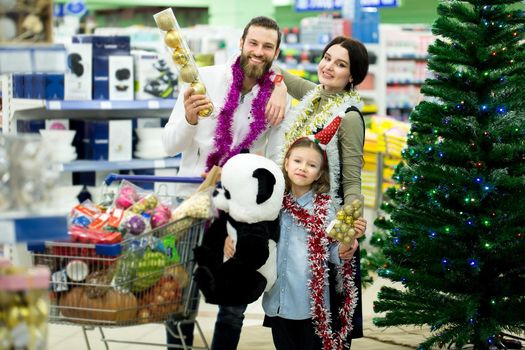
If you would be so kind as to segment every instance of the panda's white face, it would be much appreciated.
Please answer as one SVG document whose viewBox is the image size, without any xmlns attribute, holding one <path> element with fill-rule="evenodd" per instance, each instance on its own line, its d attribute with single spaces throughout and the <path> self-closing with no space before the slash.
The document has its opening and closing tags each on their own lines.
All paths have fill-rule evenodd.
<svg viewBox="0 0 525 350">
<path fill-rule="evenodd" d="M 284 178 L 281 169 L 272 161 L 264 157 L 252 154 L 240 154 L 231 158 L 224 166 L 221 173 L 221 187 L 215 190 L 213 196 L 213 204 L 219 209 L 229 213 L 231 217 L 240 222 L 252 223 L 256 222 L 273 220 L 277 218 L 280 210 L 284 193 Z"/>
</svg>

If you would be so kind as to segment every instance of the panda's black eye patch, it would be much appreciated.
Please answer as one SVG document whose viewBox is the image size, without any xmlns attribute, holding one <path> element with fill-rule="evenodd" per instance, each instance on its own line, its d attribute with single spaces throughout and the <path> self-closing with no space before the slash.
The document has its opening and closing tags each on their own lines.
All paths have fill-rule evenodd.
<svg viewBox="0 0 525 350">
<path fill-rule="evenodd" d="M 230 192 L 225 188 L 224 189 L 224 195 L 226 199 L 230 200 L 231 198 Z"/>
</svg>

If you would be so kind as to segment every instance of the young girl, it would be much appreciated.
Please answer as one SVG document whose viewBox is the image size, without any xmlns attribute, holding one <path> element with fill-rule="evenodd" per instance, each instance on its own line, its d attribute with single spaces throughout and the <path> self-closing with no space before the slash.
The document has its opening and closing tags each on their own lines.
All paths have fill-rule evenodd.
<svg viewBox="0 0 525 350">
<path fill-rule="evenodd" d="M 339 115 L 343 119 L 336 135 L 327 147 L 326 151 L 329 164 L 331 194 L 335 204 L 349 204 L 361 193 L 361 170 L 363 165 L 365 124 L 359 109 L 363 104 L 356 88 L 365 78 L 368 72 L 369 64 L 367 48 L 360 42 L 348 37 L 338 36 L 325 46 L 317 69 L 319 86 L 282 70 L 285 84 L 276 84 L 268 105 L 272 105 L 274 97 L 281 101 L 275 105 L 283 105 L 287 92 L 295 98 L 301 100 L 286 117 L 279 127 L 273 129 L 267 148 L 267 157 L 275 160 L 279 163 L 284 159 L 283 153 L 297 138 L 315 133 L 319 128 L 323 128 Z M 346 343 L 350 344 L 351 340 L 363 336 L 360 269 L 359 268 L 360 254 L 358 249 L 355 254 L 356 268 L 356 285 L 358 289 L 358 303 L 354 314 L 351 334 Z M 346 296 L 334 288 L 330 288 L 332 315 L 337 314 Z M 337 276 L 333 276 L 331 268 L 330 273 L 331 285 L 335 287 Z M 338 323 L 337 317 L 333 317 L 334 323 Z M 275 108 L 269 106 L 270 111 Z M 366 223 L 363 218 L 361 223 Z"/>
<path fill-rule="evenodd" d="M 265 325 L 271 326 L 273 339 L 276 349 L 297 350 L 343 349 L 343 343 L 351 328 L 351 318 L 356 305 L 356 289 L 353 280 L 355 273 L 353 264 L 350 260 L 357 248 L 357 240 L 350 247 L 327 238 L 326 227 L 335 217 L 335 211 L 330 199 L 330 182 L 326 155 L 318 142 L 305 137 L 299 139 L 288 148 L 283 164 L 286 189 L 280 221 L 281 227 L 280 238 L 277 248 L 277 280 L 271 290 L 263 296 L 263 307 L 266 314 Z M 332 318 L 340 317 L 343 326 L 338 330 L 331 329 L 329 311 L 330 307 L 327 264 L 329 260 L 342 270 L 344 294 L 348 297 L 338 315 L 333 313 Z M 360 235 L 366 227 L 360 221 L 356 230 Z"/>
</svg>

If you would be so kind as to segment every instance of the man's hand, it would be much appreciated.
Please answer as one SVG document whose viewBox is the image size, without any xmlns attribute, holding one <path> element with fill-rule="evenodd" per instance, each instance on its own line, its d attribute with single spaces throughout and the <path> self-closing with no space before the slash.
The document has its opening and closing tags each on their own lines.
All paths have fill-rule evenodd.
<svg viewBox="0 0 525 350">
<path fill-rule="evenodd" d="M 233 240 L 229 234 L 225 240 L 224 247 L 224 254 L 227 259 L 232 258 L 235 253 L 235 244 Z"/>
<path fill-rule="evenodd" d="M 198 123 L 199 118 L 198 113 L 203 110 L 212 106 L 211 102 L 206 95 L 198 94 L 194 94 L 194 89 L 190 87 L 184 93 L 184 106 L 186 119 L 189 124 L 194 125 Z"/>
<path fill-rule="evenodd" d="M 341 260 L 347 260 L 351 259 L 358 248 L 359 245 L 357 239 L 354 239 L 352 245 L 345 244 L 341 243 L 339 247 L 339 256 Z"/>
<path fill-rule="evenodd" d="M 287 103 L 287 88 L 283 81 L 275 85 L 271 96 L 266 106 L 265 110 L 265 114 L 267 122 L 275 126 L 279 124 L 283 120 L 286 107 Z"/>
</svg>

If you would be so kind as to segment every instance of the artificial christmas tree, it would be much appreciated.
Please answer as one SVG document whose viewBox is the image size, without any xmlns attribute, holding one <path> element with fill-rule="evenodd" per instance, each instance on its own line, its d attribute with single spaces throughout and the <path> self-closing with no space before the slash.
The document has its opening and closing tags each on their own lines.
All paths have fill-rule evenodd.
<svg viewBox="0 0 525 350">
<path fill-rule="evenodd" d="M 388 234 L 380 240 L 387 264 L 378 270 L 380 275 L 401 283 L 399 288 L 382 287 L 374 311 L 386 313 L 373 321 L 377 326 L 413 325 L 428 325 L 433 333 L 419 348 L 424 349 L 452 344 L 458 349 L 467 344 L 472 344 L 474 349 L 500 348 L 498 336 L 504 333 L 522 334 L 525 330 L 525 48 L 525 17 L 522 0 L 467 0 L 463 1 L 442 1 L 438 7 L 439 17 L 433 25 L 433 33 L 438 37 L 429 50 L 428 65 L 435 77 L 427 80 L 421 89 L 426 99 L 417 106 L 410 116 L 411 130 L 403 156 L 404 160 L 397 168 L 394 177 L 398 185 L 387 192 L 389 200 L 382 205 L 389 217 L 376 222 Z"/>
</svg>

